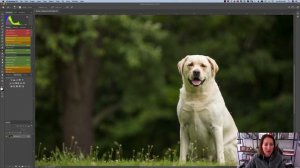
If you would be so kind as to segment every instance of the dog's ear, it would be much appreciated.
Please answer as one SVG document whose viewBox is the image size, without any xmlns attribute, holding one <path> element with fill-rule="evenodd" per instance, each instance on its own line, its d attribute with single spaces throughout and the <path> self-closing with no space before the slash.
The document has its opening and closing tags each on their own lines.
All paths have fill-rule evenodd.
<svg viewBox="0 0 300 168">
<path fill-rule="evenodd" d="M 183 71 L 184 65 L 188 57 L 187 55 L 186 57 L 179 61 L 177 65 L 178 66 L 179 74 L 180 72 L 181 76 Z"/>
<path fill-rule="evenodd" d="M 217 72 L 218 72 L 219 68 L 215 60 L 213 59 L 208 56 L 207 57 L 207 58 L 209 62 L 211 65 L 212 73 L 213 77 L 215 77 Z"/>
</svg>

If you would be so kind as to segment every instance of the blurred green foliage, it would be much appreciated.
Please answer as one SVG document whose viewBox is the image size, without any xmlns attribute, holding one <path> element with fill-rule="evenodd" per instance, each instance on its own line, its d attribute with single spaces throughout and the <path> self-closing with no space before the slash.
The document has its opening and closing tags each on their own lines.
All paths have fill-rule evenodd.
<svg viewBox="0 0 300 168">
<path fill-rule="evenodd" d="M 58 61 L 68 62 L 77 59 L 82 66 L 90 66 L 79 60 L 84 58 L 85 53 L 75 54 L 79 47 L 84 49 L 77 52 L 84 52 L 101 59 L 97 81 L 96 95 L 93 114 L 93 122 L 95 138 L 95 143 L 108 147 L 112 142 L 117 141 L 122 144 L 125 152 L 132 149 L 152 144 L 156 147 L 156 151 L 161 152 L 168 147 L 175 147 L 179 140 L 179 126 L 176 113 L 176 109 L 181 83 L 181 78 L 177 69 L 177 62 L 186 55 L 193 54 L 201 54 L 211 56 L 218 64 L 220 68 L 216 78 L 226 104 L 234 119 L 240 132 L 267 131 L 293 131 L 293 20 L 292 16 L 177 16 L 116 16 L 36 16 L 36 143 L 42 142 L 51 148 L 62 143 L 62 118 L 63 111 L 60 87 Z"/>
</svg>

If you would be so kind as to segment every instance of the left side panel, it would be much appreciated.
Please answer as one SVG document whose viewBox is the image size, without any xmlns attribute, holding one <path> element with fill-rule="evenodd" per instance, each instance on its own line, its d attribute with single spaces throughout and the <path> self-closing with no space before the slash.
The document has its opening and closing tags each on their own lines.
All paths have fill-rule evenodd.
<svg viewBox="0 0 300 168">
<path fill-rule="evenodd" d="M 34 114 L 35 109 L 34 104 L 35 100 L 34 85 L 34 18 L 33 11 L 28 9 L 23 9 L 21 5 L 7 5 L 3 4 L 1 12 L 1 32 L 0 69 L 0 102 L 1 140 L 0 167 L 24 167 L 28 168 L 34 166 Z"/>
</svg>

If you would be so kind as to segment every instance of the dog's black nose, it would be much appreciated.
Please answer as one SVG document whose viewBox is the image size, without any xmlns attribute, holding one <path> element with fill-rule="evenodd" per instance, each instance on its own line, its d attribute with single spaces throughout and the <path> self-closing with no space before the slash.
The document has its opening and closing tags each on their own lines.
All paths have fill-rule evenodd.
<svg viewBox="0 0 300 168">
<path fill-rule="evenodd" d="M 194 71 L 193 72 L 193 76 L 195 77 L 199 77 L 200 75 L 200 71 L 196 70 Z"/>
</svg>

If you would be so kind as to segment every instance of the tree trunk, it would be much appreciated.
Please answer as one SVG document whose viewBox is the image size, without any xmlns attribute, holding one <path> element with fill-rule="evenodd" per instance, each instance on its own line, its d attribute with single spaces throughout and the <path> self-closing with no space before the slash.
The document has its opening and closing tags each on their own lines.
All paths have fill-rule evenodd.
<svg viewBox="0 0 300 168">
<path fill-rule="evenodd" d="M 67 62 L 63 62 L 59 65 L 61 74 L 60 75 L 63 111 L 62 120 L 63 135 L 65 144 L 69 147 L 77 141 L 77 145 L 84 154 L 88 153 L 91 145 L 93 145 L 94 139 L 94 133 L 92 125 L 92 115 L 95 105 L 96 81 L 99 67 L 100 59 L 99 57 L 95 57 L 88 54 L 80 57 L 85 59 L 82 63 L 75 59 Z M 73 143 L 72 141 L 72 137 L 74 137 Z"/>
</svg>

